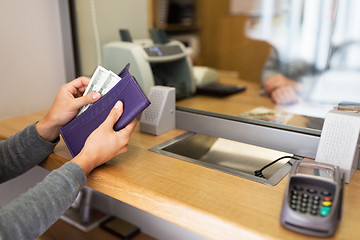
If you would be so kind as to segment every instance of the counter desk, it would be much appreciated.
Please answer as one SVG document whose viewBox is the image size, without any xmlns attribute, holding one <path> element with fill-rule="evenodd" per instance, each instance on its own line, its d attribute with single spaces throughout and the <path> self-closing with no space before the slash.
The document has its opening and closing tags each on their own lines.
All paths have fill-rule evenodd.
<svg viewBox="0 0 360 240">
<path fill-rule="evenodd" d="M 94 170 L 88 177 L 87 186 L 123 202 L 211 239 L 310 239 L 310 237 L 292 232 L 282 227 L 280 223 L 280 212 L 287 179 L 287 176 L 275 186 L 269 186 L 177 159 L 149 151 L 148 149 L 186 132 L 177 128 L 159 136 L 154 136 L 139 132 L 139 123 L 132 136 L 127 153 L 119 155 L 107 163 Z M 345 185 L 345 190 L 342 220 L 335 235 L 331 239 L 360 239 L 360 206 L 359 202 L 360 194 L 360 171 L 356 171 L 351 183 Z M 42 111 L 0 121 L 0 138 L 5 139 L 44 116 L 47 111 Z M 51 155 L 39 165 L 49 170 L 53 170 L 59 167 L 69 160 L 71 155 L 62 139 Z"/>
</svg>

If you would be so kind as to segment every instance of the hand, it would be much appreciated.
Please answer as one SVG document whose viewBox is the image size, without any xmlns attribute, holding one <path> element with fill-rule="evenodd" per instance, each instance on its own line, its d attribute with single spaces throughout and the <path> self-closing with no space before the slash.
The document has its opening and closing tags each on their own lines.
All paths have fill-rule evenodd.
<svg viewBox="0 0 360 240">
<path fill-rule="evenodd" d="M 277 104 L 293 104 L 298 102 L 302 100 L 292 86 L 288 85 L 286 86 L 284 86 L 277 88 L 273 91 L 272 90 L 271 96 L 272 100 Z"/>
<path fill-rule="evenodd" d="M 271 95 L 272 92 L 277 88 L 288 85 L 292 85 L 296 82 L 280 74 L 276 74 L 276 75 L 270 77 L 266 79 L 264 86 L 264 90 L 266 94 Z"/>
<path fill-rule="evenodd" d="M 299 83 L 284 76 L 280 74 L 277 74 L 273 76 L 268 78 L 265 83 L 264 88 L 265 93 L 269 95 L 275 103 L 280 104 L 292 104 L 300 101 L 301 99 L 299 95 L 298 94 L 302 89 L 302 84 Z"/>
<path fill-rule="evenodd" d="M 44 139 L 50 142 L 54 141 L 59 135 L 61 128 L 66 125 L 69 121 L 73 119 L 77 113 L 80 107 L 96 101 L 101 98 L 101 94 L 96 92 L 90 93 L 85 96 L 83 94 L 86 88 L 90 81 L 90 79 L 84 77 L 80 77 L 62 86 L 59 91 L 52 106 L 46 116 L 42 119 L 36 124 L 36 128 L 40 136 Z"/>
<path fill-rule="evenodd" d="M 123 104 L 119 101 L 114 107 L 111 111 L 106 119 L 97 129 L 92 132 L 86 141 L 84 146 L 82 150 L 72 161 L 79 165 L 84 171 L 87 176 L 93 169 L 102 164 L 108 161 L 117 155 L 126 152 L 128 148 L 127 146 L 130 139 L 131 134 L 136 126 L 136 118 L 124 128 L 119 131 L 114 131 L 113 127 L 117 120 L 119 119 L 123 112 Z"/>
</svg>

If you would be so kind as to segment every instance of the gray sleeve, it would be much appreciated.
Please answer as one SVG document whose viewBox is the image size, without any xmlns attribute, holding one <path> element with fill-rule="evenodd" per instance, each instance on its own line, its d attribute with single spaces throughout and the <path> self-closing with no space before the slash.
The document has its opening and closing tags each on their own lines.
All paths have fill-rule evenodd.
<svg viewBox="0 0 360 240">
<path fill-rule="evenodd" d="M 261 78 L 262 82 L 261 83 L 263 89 L 266 79 L 279 73 L 281 73 L 281 69 L 280 63 L 279 56 L 275 48 L 272 48 L 269 55 L 268 59 L 267 59 L 263 68 Z"/>
<path fill-rule="evenodd" d="M 40 163 L 42 161 L 52 152 L 59 140 L 59 138 L 56 142 L 52 143 L 46 141 L 40 137 L 35 127 L 36 122 L 6 140 L 0 141 L 0 184 L 10 179 L 18 176 Z"/>
<path fill-rule="evenodd" d="M 305 75 L 313 74 L 317 71 L 312 64 L 308 63 L 303 60 L 298 59 L 294 59 L 289 62 L 281 62 L 280 59 L 279 54 L 275 48 L 272 48 L 270 52 L 269 56 L 264 65 L 262 72 L 261 78 L 262 82 L 262 87 L 266 80 L 266 79 L 277 74 L 281 74 L 295 81 L 299 81 Z"/>
<path fill-rule="evenodd" d="M 48 229 L 70 206 L 75 199 L 79 191 L 86 184 L 86 177 L 82 169 L 76 164 L 72 162 L 67 162 L 60 168 L 51 172 L 45 179 L 4 207 L 0 208 L 0 239 L 35 239 Z"/>
</svg>

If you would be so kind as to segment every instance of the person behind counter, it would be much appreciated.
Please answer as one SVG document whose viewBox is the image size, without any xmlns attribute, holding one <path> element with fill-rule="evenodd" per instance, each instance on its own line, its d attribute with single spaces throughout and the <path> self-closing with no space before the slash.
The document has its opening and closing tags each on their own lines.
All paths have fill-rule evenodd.
<svg viewBox="0 0 360 240">
<path fill-rule="evenodd" d="M 117 132 L 113 130 L 113 126 L 122 114 L 123 106 L 121 102 L 117 102 L 105 121 L 89 136 L 81 152 L 70 161 L 47 175 L 44 180 L 27 191 L 8 204 L 0 208 L 0 239 L 35 239 L 48 229 L 70 206 L 86 183 L 86 177 L 96 167 L 108 161 L 115 156 L 127 151 L 127 145 L 136 124 L 135 119 L 123 129 Z M 24 129 L 8 139 L 0 142 L 0 184 L 20 175 L 41 162 L 52 152 L 55 146 L 59 141 L 59 130 L 75 116 L 79 108 L 87 104 L 95 102 L 101 97 L 99 93 L 92 93 L 82 96 L 91 79 L 80 77 L 61 87 L 50 109 L 44 118 Z"/>
<path fill-rule="evenodd" d="M 302 76 L 313 73 L 314 69 L 311 65 L 303 61 L 294 61 L 288 64 L 283 64 L 280 62 L 279 55 L 276 49 L 272 48 L 263 68 L 262 75 L 262 90 L 264 94 L 270 97 L 277 104 L 293 104 L 301 101 L 301 93 L 303 90 L 303 85 L 300 81 Z"/>
</svg>

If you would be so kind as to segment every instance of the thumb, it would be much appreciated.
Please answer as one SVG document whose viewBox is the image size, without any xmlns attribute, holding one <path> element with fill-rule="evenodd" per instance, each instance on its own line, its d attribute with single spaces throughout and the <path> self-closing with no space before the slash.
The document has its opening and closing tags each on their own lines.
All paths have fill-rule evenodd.
<svg viewBox="0 0 360 240">
<path fill-rule="evenodd" d="M 77 109 L 86 105 L 94 102 L 101 98 L 101 94 L 97 92 L 92 92 L 88 94 L 87 94 L 84 96 L 79 97 L 75 99 L 75 104 Z"/>
<path fill-rule="evenodd" d="M 123 103 L 120 101 L 118 101 L 110 112 L 108 116 L 104 122 L 105 125 L 112 128 L 118 119 L 119 119 L 123 112 Z"/>
</svg>

